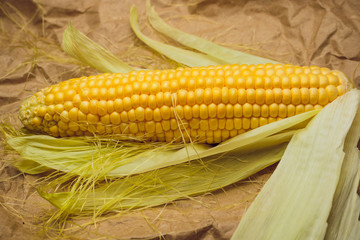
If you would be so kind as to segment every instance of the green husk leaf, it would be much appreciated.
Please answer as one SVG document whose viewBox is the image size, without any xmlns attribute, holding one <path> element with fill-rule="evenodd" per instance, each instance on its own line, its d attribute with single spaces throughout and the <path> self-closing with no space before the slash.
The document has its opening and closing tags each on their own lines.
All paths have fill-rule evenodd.
<svg viewBox="0 0 360 240">
<path fill-rule="evenodd" d="M 225 62 L 214 58 L 210 56 L 203 54 L 179 48 L 156 41 L 146 36 L 141 32 L 138 21 L 138 17 L 137 8 L 133 6 L 130 12 L 130 23 L 133 30 L 136 35 L 140 39 L 146 44 L 158 52 L 171 59 L 177 62 L 185 65 L 190 67 L 194 67 L 214 65 L 218 65 L 225 64 Z"/>
<path fill-rule="evenodd" d="M 210 145 L 190 143 L 191 144 L 176 144 L 152 143 L 120 141 L 116 141 L 114 136 L 110 141 L 99 136 L 93 139 L 87 138 L 56 138 L 45 135 L 38 135 L 18 136 L 9 138 L 7 143 L 15 150 L 29 163 L 33 161 L 42 166 L 53 169 L 65 172 L 70 172 L 75 175 L 88 176 L 111 177 L 120 177 L 149 171 L 160 168 L 182 163 L 187 161 L 224 153 L 235 149 L 249 152 L 275 145 L 288 141 L 294 133 L 291 129 L 283 133 L 281 132 L 306 121 L 315 115 L 319 111 L 311 111 L 263 126 L 230 139 L 214 147 Z M 20 166 L 19 170 L 30 173 L 31 166 L 37 166 L 34 162 L 25 169 L 24 163 Z"/>
<path fill-rule="evenodd" d="M 327 240 L 360 239 L 360 223 L 359 219 L 360 209 L 360 196 L 357 194 L 360 180 L 360 153 L 357 144 L 360 138 L 360 109 L 359 109 L 352 125 L 345 140 L 345 144 L 344 148 L 345 156 L 342 167 L 338 184 L 335 192 L 331 211 L 328 220 L 328 226 L 325 238 Z"/>
<path fill-rule="evenodd" d="M 92 214 L 99 215 L 105 212 L 118 211 L 125 211 L 131 209 L 149 207 L 167 203 L 177 199 L 183 198 L 215 190 L 221 188 L 245 178 L 263 169 L 279 160 L 287 144 L 281 144 L 273 147 L 246 154 L 242 154 L 237 151 L 231 152 L 221 155 L 217 155 L 200 160 L 196 160 L 155 170 L 145 173 L 105 182 L 98 187 L 78 190 L 71 189 L 71 191 L 50 193 L 46 189 L 39 189 L 39 193 L 46 199 L 54 205 L 67 214 Z"/>
<path fill-rule="evenodd" d="M 279 63 L 279 62 L 250 54 L 245 53 L 224 47 L 202 38 L 182 31 L 170 26 L 164 21 L 162 20 L 151 5 L 149 0 L 147 0 L 147 11 L 148 19 L 153 28 L 165 35 L 169 37 L 187 47 L 195 49 L 228 64 L 232 64 L 236 63 L 241 64 L 252 64 Z"/>
<path fill-rule="evenodd" d="M 331 208 L 334 194 L 339 180 L 341 167 L 345 155 L 343 151 L 345 139 L 353 122 L 355 115 L 359 108 L 360 94 L 358 90 L 352 90 L 328 105 L 309 123 L 307 127 L 294 135 L 287 148 L 278 166 L 244 216 L 231 239 L 323 239 L 326 233 L 327 221 Z"/>
<path fill-rule="evenodd" d="M 63 40 L 62 44 L 63 48 L 68 54 L 77 59 L 85 64 L 90 66 L 103 72 L 124 73 L 134 70 L 133 68 L 129 66 L 114 55 L 110 52 L 95 42 L 90 39 L 74 27 L 70 21 L 68 26 L 65 30 L 63 36 Z"/>
</svg>

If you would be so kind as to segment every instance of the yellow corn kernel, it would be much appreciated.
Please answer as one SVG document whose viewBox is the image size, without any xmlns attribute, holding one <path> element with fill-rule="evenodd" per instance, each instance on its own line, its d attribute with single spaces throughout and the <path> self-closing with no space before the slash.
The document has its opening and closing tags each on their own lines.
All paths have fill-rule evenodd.
<svg viewBox="0 0 360 240">
<path fill-rule="evenodd" d="M 54 125 L 55 126 L 51 126 L 49 129 L 49 130 L 53 135 L 58 134 L 58 126 Z"/>
<path fill-rule="evenodd" d="M 59 104 L 59 103 L 63 103 L 64 101 L 64 93 L 59 91 L 60 92 L 56 92 L 54 98 L 54 103 Z"/>
<path fill-rule="evenodd" d="M 240 118 L 234 118 L 234 129 L 240 130 L 241 128 L 242 130 L 242 119 Z"/>
<path fill-rule="evenodd" d="M 339 85 L 339 81 L 338 77 L 330 73 L 326 75 L 328 79 L 330 85 L 334 85 L 335 86 Z"/>
<path fill-rule="evenodd" d="M 268 120 L 269 123 L 273 123 L 273 122 L 277 121 L 277 119 L 272 117 L 269 117 Z"/>
<path fill-rule="evenodd" d="M 127 117 L 129 122 L 135 122 L 136 120 L 135 110 L 133 109 L 129 110 L 127 113 Z"/>
<path fill-rule="evenodd" d="M 140 107 L 139 107 L 135 109 L 135 117 L 137 121 L 144 121 L 145 117 L 145 112 L 144 108 Z"/>
<path fill-rule="evenodd" d="M 323 75 L 320 74 L 319 77 L 319 87 L 322 88 L 327 88 L 325 87 L 329 85 L 329 81 L 327 77 Z"/>
<path fill-rule="evenodd" d="M 217 117 L 220 118 L 225 118 L 226 114 L 226 105 L 221 103 L 222 104 L 218 104 L 217 107 Z"/>
<path fill-rule="evenodd" d="M 255 87 L 255 82 L 253 76 L 248 76 L 246 79 L 245 85 L 246 83 L 246 89 L 254 89 Z"/>
<path fill-rule="evenodd" d="M 241 117 L 242 117 L 243 113 L 243 107 L 239 104 L 235 104 L 234 107 L 234 117 L 238 118 Z"/>
<path fill-rule="evenodd" d="M 238 99 L 237 93 L 238 95 L 237 89 L 233 88 L 230 88 L 229 91 L 229 103 L 232 104 L 236 104 Z"/>
<path fill-rule="evenodd" d="M 318 88 L 319 86 L 319 79 L 317 75 L 313 74 L 312 74 L 307 75 L 309 76 L 309 80 L 310 88 Z"/>
<path fill-rule="evenodd" d="M 200 118 L 203 119 L 207 119 L 209 116 L 208 109 L 207 105 L 203 104 L 201 104 L 199 109 L 200 111 Z"/>
<path fill-rule="evenodd" d="M 79 109 L 75 107 L 73 107 L 68 113 L 68 119 L 71 121 L 77 121 L 78 119 L 78 113 Z"/>
<path fill-rule="evenodd" d="M 273 117 L 274 118 L 278 116 L 279 109 L 279 105 L 275 103 L 274 103 L 270 105 L 269 108 L 269 113 L 270 117 Z"/>
<path fill-rule="evenodd" d="M 248 118 L 252 116 L 252 113 L 253 109 L 251 104 L 247 103 L 246 102 L 243 106 L 243 113 L 242 115 L 247 118 Z"/>
<path fill-rule="evenodd" d="M 179 129 L 183 129 L 184 127 L 184 125 L 180 125 L 186 122 L 181 122 L 177 123 L 179 122 L 175 119 L 170 119 L 170 128 L 173 130 Z"/>
<path fill-rule="evenodd" d="M 190 128 L 194 129 L 198 129 L 200 124 L 200 120 L 196 118 L 193 119 L 189 122 Z"/>
<path fill-rule="evenodd" d="M 155 122 L 153 121 L 149 121 L 145 122 L 145 129 L 146 133 L 154 133 L 155 131 Z"/>
<path fill-rule="evenodd" d="M 46 95 L 45 100 L 45 104 L 47 105 L 51 105 L 55 103 L 55 95 L 51 93 L 50 93 Z"/>
<path fill-rule="evenodd" d="M 191 106 L 195 105 L 196 102 L 195 93 L 194 91 L 189 91 L 187 95 L 187 103 L 190 107 Z"/>
<path fill-rule="evenodd" d="M 252 116 L 257 117 L 259 117 L 261 114 L 261 108 L 258 104 L 255 104 L 251 107 L 253 107 Z"/>
<path fill-rule="evenodd" d="M 212 89 L 210 88 L 206 88 L 204 91 L 204 99 L 203 103 L 208 105 L 209 104 L 213 101 L 212 93 Z"/>
<path fill-rule="evenodd" d="M 202 89 L 196 89 L 195 92 L 195 100 L 196 104 L 202 104 L 204 100 L 204 90 Z"/>
<path fill-rule="evenodd" d="M 108 114 L 105 115 L 100 117 L 100 122 L 105 125 L 110 124 L 110 115 Z"/>
<path fill-rule="evenodd" d="M 201 119 L 199 122 L 199 126 L 200 130 L 205 131 L 209 130 L 209 125 L 208 120 Z"/>
<path fill-rule="evenodd" d="M 331 102 L 337 98 L 338 97 L 338 93 L 337 88 L 333 85 L 327 85 L 325 89 L 328 96 L 328 101 Z"/>
<path fill-rule="evenodd" d="M 209 129 L 212 130 L 217 130 L 218 128 L 218 119 L 214 118 L 210 119 L 209 120 Z"/>
<path fill-rule="evenodd" d="M 135 94 L 130 97 L 131 101 L 131 108 L 133 109 L 138 107 L 139 105 L 140 107 L 140 96 L 137 94 Z"/>
<path fill-rule="evenodd" d="M 289 117 L 294 116 L 296 111 L 296 107 L 294 105 L 290 104 L 288 105 L 287 106 L 287 116 Z"/>
<path fill-rule="evenodd" d="M 59 130 L 61 129 L 62 130 L 67 130 L 68 128 L 68 124 L 62 121 L 60 121 L 58 122 Z"/>
<path fill-rule="evenodd" d="M 257 104 L 261 105 L 265 103 L 266 97 L 266 91 L 263 89 L 256 89 L 256 98 L 255 96 L 256 100 L 255 98 L 256 105 Z"/>
<path fill-rule="evenodd" d="M 107 101 L 103 100 L 101 100 L 97 102 L 97 111 L 100 116 L 102 116 L 106 114 L 107 114 Z"/>
<path fill-rule="evenodd" d="M 211 118 L 215 118 L 217 113 L 217 108 L 216 104 L 212 103 L 208 106 L 208 117 Z"/>
<path fill-rule="evenodd" d="M 165 132 L 170 130 L 171 129 L 170 125 L 170 121 L 168 120 L 165 120 L 161 121 L 162 130 L 165 131 Z"/>
<path fill-rule="evenodd" d="M 319 96 L 318 93 L 318 89 L 316 88 L 310 88 L 310 94 L 309 96 L 310 100 L 310 104 L 314 105 L 318 103 Z"/>
<path fill-rule="evenodd" d="M 215 86 L 212 90 L 213 103 L 218 104 L 222 102 L 222 90 L 220 88 L 216 87 Z"/>
<path fill-rule="evenodd" d="M 259 120 L 259 126 L 263 126 L 267 124 L 268 124 L 268 118 L 260 117 Z"/>
<path fill-rule="evenodd" d="M 137 123 L 133 122 L 130 122 L 129 125 L 129 129 L 130 133 L 134 134 L 138 133 L 139 130 L 138 127 Z"/>
<path fill-rule="evenodd" d="M 69 130 L 74 131 L 72 132 L 77 132 L 79 129 L 79 124 L 75 122 L 70 122 L 68 125 Z"/>
<path fill-rule="evenodd" d="M 109 100 L 107 101 L 106 102 L 106 111 L 107 113 L 111 113 L 115 111 L 114 102 L 115 101 Z"/>
<path fill-rule="evenodd" d="M 305 112 L 305 108 L 304 105 L 300 104 L 302 105 L 298 105 L 297 104 L 295 113 L 296 115 L 299 114 L 304 113 Z"/>
<path fill-rule="evenodd" d="M 247 101 L 247 91 L 244 89 L 239 89 L 238 92 L 238 103 L 241 104 L 245 104 Z"/>
<path fill-rule="evenodd" d="M 89 113 L 94 114 L 92 115 L 97 115 L 98 113 L 97 105 L 98 101 L 96 100 L 90 100 L 89 105 Z"/>
<path fill-rule="evenodd" d="M 230 137 L 230 133 L 229 130 L 222 130 L 221 133 L 222 141 L 223 141 L 229 138 Z"/>
<path fill-rule="evenodd" d="M 255 128 L 259 127 L 259 118 L 253 117 L 252 117 L 250 121 L 250 127 L 251 129 L 255 129 Z"/>
<path fill-rule="evenodd" d="M 234 129 L 234 123 L 233 119 L 226 119 L 225 128 L 226 130 L 230 130 Z"/>
<path fill-rule="evenodd" d="M 318 104 L 322 105 L 323 106 L 327 104 L 328 104 L 329 100 L 327 92 L 324 88 L 319 88 L 318 91 Z"/>
<path fill-rule="evenodd" d="M 278 88 L 274 88 L 273 90 L 274 96 L 274 103 L 277 103 L 278 104 L 282 102 L 283 98 L 283 93 L 282 89 Z"/>
<path fill-rule="evenodd" d="M 254 104 L 256 101 L 256 93 L 254 89 L 247 89 L 247 94 L 246 92 L 247 98 L 247 103 Z"/>
<path fill-rule="evenodd" d="M 282 92 L 282 103 L 286 104 L 290 104 L 292 100 L 292 96 L 291 91 L 290 89 L 283 89 Z"/>
<path fill-rule="evenodd" d="M 305 107 L 305 112 L 314 110 L 314 106 L 310 104 L 306 104 Z"/>
<path fill-rule="evenodd" d="M 247 130 L 250 129 L 251 122 L 249 118 L 243 118 L 242 124 L 243 128 L 243 129 Z"/>
<path fill-rule="evenodd" d="M 227 104 L 226 107 L 226 118 L 233 118 L 234 114 L 234 110 L 233 105 L 229 104 Z"/>
<path fill-rule="evenodd" d="M 163 105 L 160 109 L 161 118 L 166 120 L 169 119 L 170 119 L 171 114 L 170 107 L 164 105 L 164 107 Z"/>
<path fill-rule="evenodd" d="M 269 116 L 269 106 L 267 105 L 262 105 L 261 108 L 261 116 L 265 118 Z"/>
<path fill-rule="evenodd" d="M 274 91 L 271 89 L 266 89 L 265 94 L 265 104 L 269 104 L 267 105 L 274 103 Z"/>
<path fill-rule="evenodd" d="M 345 87 L 343 85 L 339 85 L 338 87 L 337 85 L 338 95 L 340 96 L 344 94 L 345 92 Z"/>
<path fill-rule="evenodd" d="M 278 107 L 278 116 L 282 118 L 288 117 L 287 116 L 287 105 L 283 104 L 279 104 Z"/>
<path fill-rule="evenodd" d="M 218 122 L 218 128 L 221 129 L 225 129 L 226 121 L 226 119 L 219 119 Z"/>
</svg>

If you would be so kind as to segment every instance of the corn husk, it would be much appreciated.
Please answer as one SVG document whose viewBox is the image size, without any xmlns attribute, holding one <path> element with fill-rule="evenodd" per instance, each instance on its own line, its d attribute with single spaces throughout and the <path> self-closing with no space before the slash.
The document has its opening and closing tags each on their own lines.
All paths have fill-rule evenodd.
<svg viewBox="0 0 360 240">
<path fill-rule="evenodd" d="M 97 216 L 106 212 L 123 211 L 140 208 L 155 206 L 168 203 L 178 199 L 187 198 L 196 195 L 216 190 L 250 176 L 255 173 L 276 162 L 280 159 L 287 144 L 281 144 L 274 147 L 256 151 L 251 153 L 242 154 L 237 151 L 220 155 L 216 155 L 209 157 L 163 168 L 141 174 L 118 179 L 104 183 L 98 183 L 96 187 L 82 183 L 78 189 L 70 188 L 69 191 L 51 193 L 47 188 L 52 186 L 46 186 L 39 188 L 39 193 L 46 199 L 66 214 L 80 214 L 84 215 L 93 214 Z"/>
<path fill-rule="evenodd" d="M 351 126 L 358 128 L 359 122 L 354 122 L 354 118 L 359 110 L 360 96 L 359 90 L 352 90 L 325 107 L 308 125 L 305 129 L 296 133 L 290 142 L 277 168 L 246 213 L 231 239 L 323 239 L 327 230 L 327 221 L 332 207 L 334 194 L 340 178 L 341 170 L 345 156 L 348 152 L 344 153 L 344 145 L 346 150 L 349 143 L 351 148 L 355 147 L 359 138 L 359 132 L 356 137 L 349 136 L 345 145 L 345 140 Z M 359 224 L 348 227 L 358 230 Z M 356 167 L 355 174 L 359 166 Z"/>
<path fill-rule="evenodd" d="M 14 136 L 9 138 L 7 143 L 23 157 L 24 162 L 21 161 L 15 164 L 18 169 L 26 173 L 35 174 L 52 169 L 84 176 L 98 175 L 102 177 L 119 177 L 137 174 L 189 161 L 235 150 L 252 151 L 266 147 L 279 144 L 285 141 L 289 141 L 294 131 L 289 130 L 282 134 L 278 134 L 283 131 L 305 122 L 315 115 L 319 111 L 317 110 L 298 115 L 276 122 L 261 127 L 230 139 L 216 146 L 204 144 L 172 144 L 140 142 L 133 142 L 117 140 L 117 136 L 107 139 L 98 137 L 94 138 L 56 138 L 45 135 L 36 135 Z M 118 139 L 123 138 L 125 136 L 118 136 Z"/>
<path fill-rule="evenodd" d="M 339 179 L 334 196 L 332 207 L 328 220 L 328 226 L 325 238 L 323 238 L 329 240 L 352 239 L 360 239 L 360 223 L 359 219 L 360 207 L 360 197 L 358 193 L 358 189 L 360 180 L 360 152 L 356 145 L 360 139 L 360 111 L 359 109 L 345 140 L 344 148 L 345 156 L 341 170 Z"/>
<path fill-rule="evenodd" d="M 153 28 L 159 32 L 169 37 L 185 46 L 195 49 L 203 53 L 213 57 L 224 63 L 228 64 L 232 64 L 236 63 L 241 64 L 252 64 L 279 63 L 279 62 L 272 60 L 238 51 L 221 46 L 197 36 L 184 32 L 169 25 L 162 20 L 151 5 L 149 0 L 146 3 L 147 7 L 147 11 L 148 19 Z"/>
<path fill-rule="evenodd" d="M 190 67 L 196 67 L 214 65 L 220 65 L 225 63 L 224 61 L 220 60 L 208 55 L 194 52 L 189 50 L 187 50 L 169 45 L 164 43 L 159 42 L 148 37 L 141 32 L 140 27 L 138 21 L 138 16 L 137 9 L 134 5 L 130 11 L 130 23 L 133 30 L 137 37 L 142 40 L 145 44 L 149 46 L 153 49 L 176 62 L 183 64 Z"/>
<path fill-rule="evenodd" d="M 64 51 L 68 53 L 71 56 L 85 64 L 90 66 L 103 72 L 118 72 L 123 73 L 128 72 L 134 69 L 126 64 L 106 49 L 90 39 L 74 27 L 70 21 L 68 26 L 65 30 L 63 36 L 63 40 L 62 44 Z"/>
</svg>

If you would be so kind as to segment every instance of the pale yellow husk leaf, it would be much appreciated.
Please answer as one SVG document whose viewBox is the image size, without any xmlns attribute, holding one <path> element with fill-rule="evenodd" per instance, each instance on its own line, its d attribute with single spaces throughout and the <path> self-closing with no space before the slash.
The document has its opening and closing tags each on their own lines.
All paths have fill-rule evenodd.
<svg viewBox="0 0 360 240">
<path fill-rule="evenodd" d="M 360 239 L 360 223 L 359 219 L 360 209 L 360 197 L 358 193 L 358 189 L 360 180 L 360 152 L 356 145 L 360 139 L 360 110 L 358 110 L 357 114 L 345 140 L 344 150 L 345 156 L 341 170 L 340 177 L 334 196 L 332 207 L 328 220 L 328 226 L 325 238 L 327 240 L 358 239 Z"/>
<path fill-rule="evenodd" d="M 237 151 L 225 153 L 222 155 L 217 155 L 180 164 L 158 169 L 148 172 L 98 184 L 94 189 L 91 185 L 87 188 L 82 185 L 78 188 L 70 188 L 68 191 L 51 193 L 46 187 L 39 189 L 39 193 L 46 199 L 54 205 L 59 208 L 59 211 L 67 214 L 95 214 L 97 216 L 105 212 L 122 211 L 126 211 L 132 209 L 149 207 L 164 204 L 178 199 L 185 198 L 195 195 L 212 191 L 221 188 L 245 178 L 253 174 L 278 161 L 281 157 L 286 147 L 286 144 L 280 144 L 273 147 L 243 154 Z"/>
<path fill-rule="evenodd" d="M 192 51 L 183 49 L 153 40 L 142 33 L 138 22 L 138 18 L 137 7 L 133 6 L 130 12 L 130 23 L 133 30 L 137 37 L 142 40 L 142 41 L 153 49 L 167 57 L 177 62 L 185 65 L 191 67 L 196 67 L 214 65 L 218 65 L 225 64 L 225 62 L 208 55 L 194 52 Z"/>
<path fill-rule="evenodd" d="M 165 35 L 169 37 L 187 47 L 192 48 L 209 55 L 225 63 L 230 64 L 238 63 L 239 64 L 258 64 L 273 63 L 275 64 L 280 62 L 272 60 L 238 51 L 218 45 L 212 42 L 200 37 L 187 33 L 175 28 L 170 26 L 162 20 L 151 5 L 149 0 L 147 0 L 147 13 L 149 21 L 153 28 Z"/>
<path fill-rule="evenodd" d="M 90 39 L 74 27 L 70 21 L 68 26 L 64 32 L 62 46 L 65 52 L 77 59 L 83 63 L 90 66 L 103 72 L 116 72 L 125 73 L 134 70 L 133 68 L 129 66 L 114 55 L 106 49 Z"/>
</svg>

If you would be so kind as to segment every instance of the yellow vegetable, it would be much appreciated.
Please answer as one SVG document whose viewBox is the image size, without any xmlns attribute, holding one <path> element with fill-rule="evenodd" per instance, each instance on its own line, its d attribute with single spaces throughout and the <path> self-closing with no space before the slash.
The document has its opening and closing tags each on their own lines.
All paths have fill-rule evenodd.
<svg viewBox="0 0 360 240">
<path fill-rule="evenodd" d="M 350 85 L 342 73 L 325 68 L 307 67 L 269 63 L 256 65 L 228 65 L 160 70 L 133 71 L 126 74 L 118 73 L 112 74 L 106 73 L 101 75 L 72 79 L 44 89 L 25 101 L 20 110 L 20 119 L 26 128 L 58 137 L 100 134 L 127 134 L 146 138 L 156 141 L 189 141 L 190 139 L 208 143 L 218 143 L 244 132 L 275 121 L 315 109 L 321 109 L 349 89 Z"/>
</svg>

